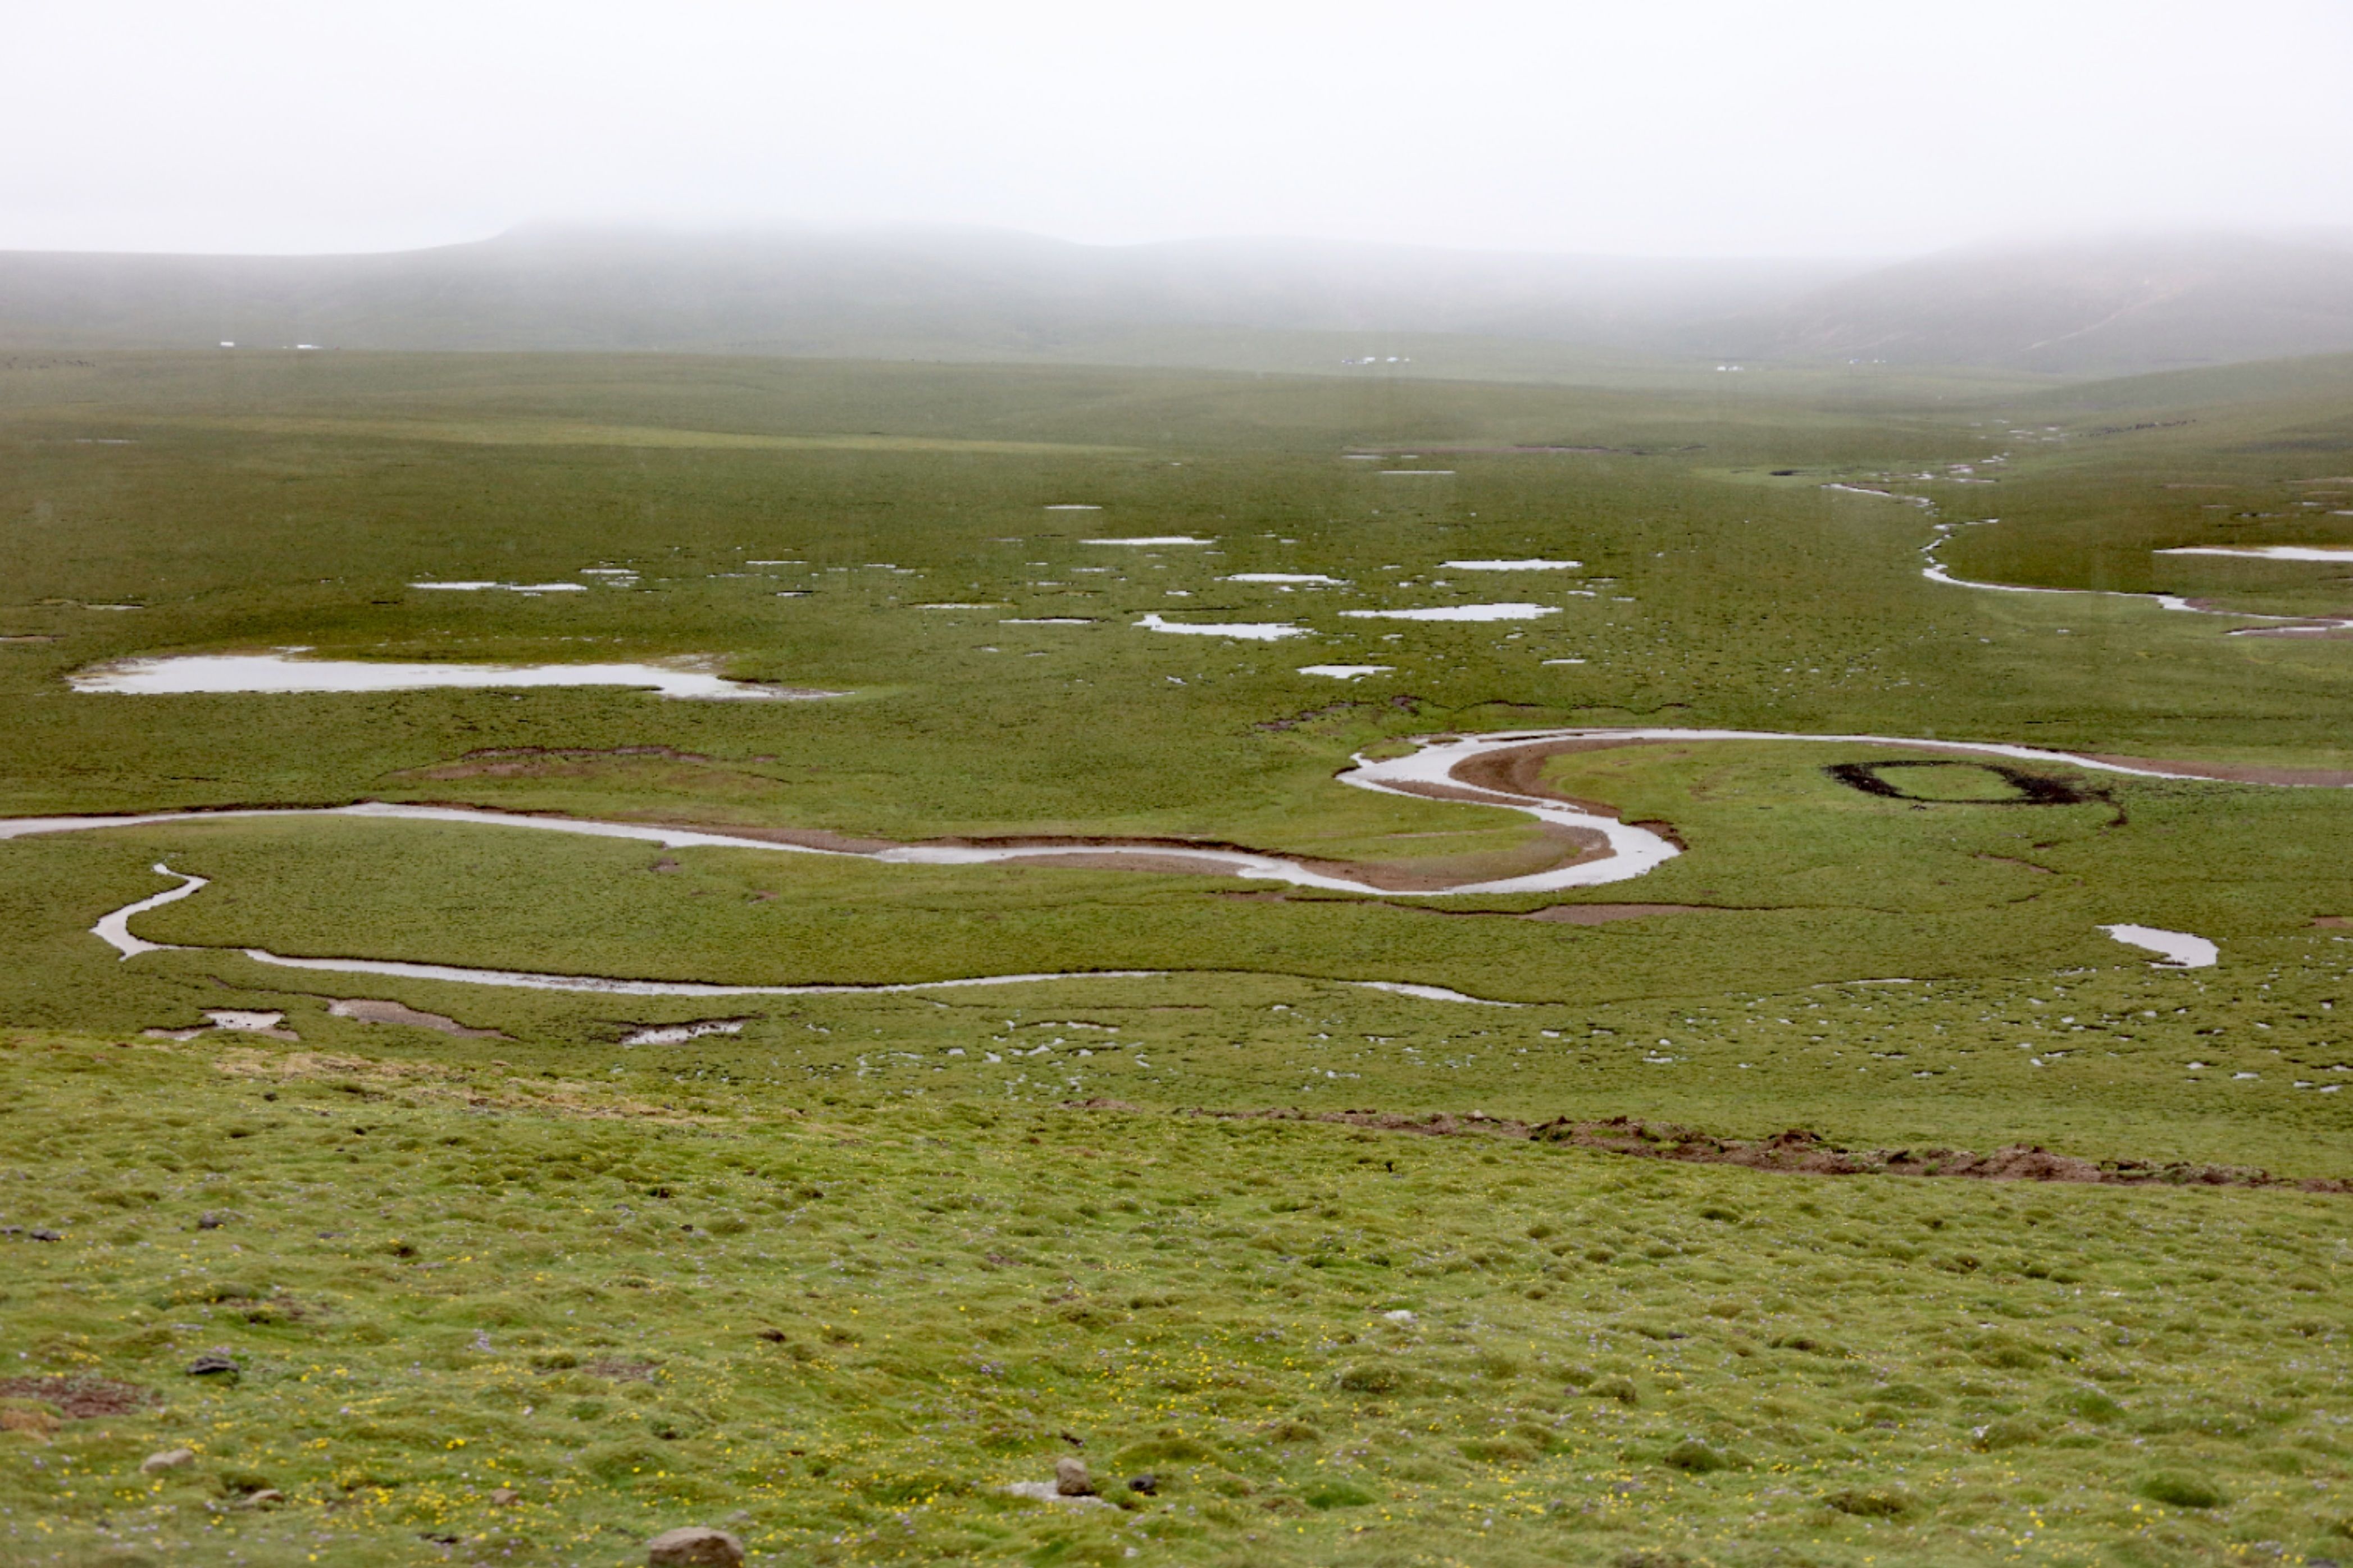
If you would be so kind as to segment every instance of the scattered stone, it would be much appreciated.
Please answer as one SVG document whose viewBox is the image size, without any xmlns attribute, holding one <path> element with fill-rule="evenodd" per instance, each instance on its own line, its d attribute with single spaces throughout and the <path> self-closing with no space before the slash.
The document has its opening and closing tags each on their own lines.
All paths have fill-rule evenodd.
<svg viewBox="0 0 2353 1568">
<path fill-rule="evenodd" d="M 200 1230 L 208 1230 L 219 1228 L 227 1223 L 229 1216 L 220 1211 L 206 1211 L 200 1215 L 195 1223 L 195 1227 Z"/>
<path fill-rule="evenodd" d="M 648 1542 L 648 1568 L 739 1568 L 745 1559 L 743 1544 L 735 1536 L 708 1526 L 685 1526 L 667 1531 Z"/>
<path fill-rule="evenodd" d="M 29 1238 L 37 1242 L 58 1242 L 63 1239 L 62 1234 L 57 1230 L 37 1227 L 28 1231 Z"/>
<path fill-rule="evenodd" d="M 245 1506 L 256 1509 L 272 1507 L 283 1503 L 286 1499 L 281 1491 L 273 1488 L 263 1488 L 249 1494 L 245 1500 Z"/>
<path fill-rule="evenodd" d="M 143 1460 L 140 1468 L 142 1474 L 153 1475 L 182 1468 L 193 1463 L 196 1457 L 192 1449 L 183 1447 L 156 1452 Z"/>
<path fill-rule="evenodd" d="M 1156 1475 L 1146 1473 L 1130 1479 L 1126 1484 L 1130 1490 L 1147 1496 L 1156 1495 L 1158 1482 Z"/>
<path fill-rule="evenodd" d="M 499 1507 L 510 1506 L 520 1500 L 521 1493 L 514 1489 L 502 1487 L 494 1489 L 488 1495 L 488 1500 L 492 1506 Z"/>
<path fill-rule="evenodd" d="M 1098 1495 L 1085 1462 L 1074 1457 L 1064 1457 L 1056 1461 L 1056 1492 L 1062 1497 L 1091 1497 Z"/>
<path fill-rule="evenodd" d="M 1002 1489 L 1005 1493 L 1048 1504 L 1078 1509 L 1113 1509 L 1115 1505 L 1097 1496 L 1071 1496 L 1060 1494 L 1055 1481 L 1028 1481 L 1005 1484 Z"/>
<path fill-rule="evenodd" d="M 188 1375 L 200 1376 L 225 1374 L 234 1376 L 242 1371 L 234 1359 L 225 1354 L 214 1353 L 201 1356 L 190 1363 L 186 1370 Z"/>
</svg>

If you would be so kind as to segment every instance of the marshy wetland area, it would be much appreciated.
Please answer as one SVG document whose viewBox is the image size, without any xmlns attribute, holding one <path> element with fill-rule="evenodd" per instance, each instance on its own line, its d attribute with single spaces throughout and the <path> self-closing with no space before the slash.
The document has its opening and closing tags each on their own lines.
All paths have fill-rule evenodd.
<svg viewBox="0 0 2353 1568">
<path fill-rule="evenodd" d="M 0 1561 L 30 1564 L 623 1564 L 675 1525 L 727 1529 L 763 1562 L 1864 1568 L 1867 1564 L 2260 1564 L 2353 1562 L 2353 357 L 2084 382 L 1870 368 L 1646 374 L 1627 386 L 683 356 L 237 353 L 0 355 Z"/>
</svg>

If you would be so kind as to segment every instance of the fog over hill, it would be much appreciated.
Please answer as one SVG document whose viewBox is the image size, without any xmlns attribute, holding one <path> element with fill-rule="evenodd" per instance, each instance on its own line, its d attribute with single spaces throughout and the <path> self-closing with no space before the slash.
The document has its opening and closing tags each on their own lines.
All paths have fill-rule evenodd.
<svg viewBox="0 0 2353 1568">
<path fill-rule="evenodd" d="M 406 252 L 339 257 L 237 257 L 19 252 L 0 254 L 0 346 L 57 348 L 287 347 L 485 351 L 673 351 L 857 357 L 1250 363 L 1252 335 L 1316 333 L 1313 363 L 1336 365 L 1351 347 L 1379 353 L 1387 338 L 1454 337 L 1671 358 L 1981 366 L 2061 375 L 2108 374 L 2353 349 L 2353 238 L 2342 234 L 2166 236 L 1974 247 L 1886 265 L 1831 260 L 1633 258 L 1250 238 L 1097 247 L 1004 231 L 916 228 L 718 234 L 526 227 L 483 242 Z"/>
<path fill-rule="evenodd" d="M 1961 248 L 1873 270 L 1814 291 L 1758 322 L 1750 353 L 1808 359 L 1881 358 L 1905 363 L 1991 365 L 2059 374 L 2111 374 L 2342 351 L 2353 347 L 2353 234 L 2324 232 L 2302 236 L 2173 235 L 2040 245 Z"/>
</svg>

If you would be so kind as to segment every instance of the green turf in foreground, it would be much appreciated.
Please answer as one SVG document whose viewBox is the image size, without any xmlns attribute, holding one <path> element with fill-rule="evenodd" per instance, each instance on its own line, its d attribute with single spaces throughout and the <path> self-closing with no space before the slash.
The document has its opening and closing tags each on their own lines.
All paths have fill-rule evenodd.
<svg viewBox="0 0 2353 1568">
<path fill-rule="evenodd" d="M 0 1555 L 12 1563 L 627 1563 L 670 1524 L 726 1521 L 781 1562 L 1672 1563 L 2198 1563 L 2334 1555 L 2346 1542 L 2345 1201 L 2317 1194 L 1767 1177 L 1514 1143 L 900 1096 L 850 1078 L 831 1096 L 710 1073 L 691 1083 L 526 1053 L 463 1066 L 222 1041 L 182 1047 L 18 1035 L 0 1056 L 5 1223 L 63 1232 L 50 1244 L 8 1236 L 0 1302 L 14 1378 L 107 1378 L 158 1392 L 153 1406 L 61 1423 L 26 1384 L 10 1384 Z M 1121 1508 L 1068 1515 L 997 1490 L 1082 1453 Z M 198 1461 L 158 1479 L 137 1472 L 146 1454 L 185 1443 Z M 244 1369 L 233 1382 L 181 1370 L 218 1349 Z M 1145 1470 L 1161 1479 L 1152 1499 L 1115 1484 Z"/>
<path fill-rule="evenodd" d="M 1863 795 L 1794 749 L 1653 748 L 1564 758 L 1555 785 L 1676 825 L 1691 852 L 1617 896 L 1717 910 L 1585 929 L 1509 920 L 1538 900 L 1233 901 L 1206 879 L 1062 870 L 892 871 L 360 824 L 212 823 L 10 842 L 1 856 L 0 1220 L 66 1237 L 0 1241 L 0 1372 L 37 1381 L 5 1401 L 0 1561 L 629 1563 L 660 1525 L 730 1519 L 777 1561 L 1703 1563 L 2222 1563 L 2353 1553 L 2342 1505 L 2344 1199 L 2288 1192 L 2053 1189 L 1766 1177 L 1547 1149 L 1177 1117 L 1185 1106 L 1644 1115 L 1749 1137 L 1797 1123 L 1862 1147 L 2037 1142 L 2094 1159 L 2189 1160 L 2343 1177 L 2346 964 L 2345 795 L 2096 779 L 2109 800 L 2029 808 L 1949 770 L 1936 804 Z M 2154 550 L 2341 538 L 2348 361 L 2151 379 L 2029 401 L 2000 390 L 1630 392 L 617 356 L 33 356 L 0 368 L 0 686 L 11 814 L 393 797 L 901 837 L 1018 832 L 1167 833 L 1371 858 L 1498 846 L 1493 815 L 1333 785 L 1350 752 L 1441 730 L 1621 722 L 1969 738 L 2306 768 L 2346 765 L 2346 645 L 2247 637 L 2142 599 L 1987 594 L 1920 579 L 1931 523 L 1995 514 L 1943 552 L 1963 577 L 2213 595 L 2246 608 L 2346 613 L 2333 575 Z M 121 656 L 299 645 L 364 658 L 721 658 L 730 670 L 854 693 L 818 703 L 668 703 L 619 689 L 269 699 L 84 697 L 64 677 Z M 628 1032 L 717 1007 L 272 970 L 219 948 L 242 946 L 649 976 L 841 981 L 1121 964 L 1190 971 L 1166 980 L 744 1005 L 741 1034 L 630 1050 Z M 1088 1520 L 1047 1514 L 993 1488 L 1046 1473 L 1069 1432 L 1104 1476 L 1164 1474 L 1157 1502 Z M 140 930 L 214 949 L 115 962 L 89 922 L 161 887 L 156 858 L 217 879 Z M 2216 970 L 2160 973 L 2095 931 L 2119 919 L 2199 931 L 2223 944 Z M 282 1010 L 315 1061 L 269 1043 L 137 1041 L 222 1006 Z M 1340 612 L 1529 596 L 1560 607 L 1540 623 L 1388 626 Z M 164 1405 L 54 1425 L 43 1379 L 83 1373 L 161 1391 Z M 594 564 L 637 567 L 636 585 L 539 599 L 411 591 L 419 579 L 575 579 Z M 332 1016 L 331 996 L 392 996 L 513 1037 L 462 1039 Z M 1313 644 L 1232 644 L 1134 630 L 1144 614 L 1303 623 Z M 1577 451 L 1450 454 L 1451 479 L 1385 479 L 1339 454 L 1516 443 Z M 1440 561 L 1537 555 L 1586 563 L 1541 585 L 1438 577 Z M 1359 978 L 1420 981 L 1532 1004 L 1489 1010 L 1341 988 Z M 1220 553 L 1102 556 L 1094 532 L 1214 535 Z M 1394 676 L 1344 688 L 1294 670 L 1308 660 L 1393 664 Z M 204 1458 L 154 1489 L 136 1461 L 182 1441 Z M 1229 578 L 1306 570 L 1348 580 L 1310 595 Z M 181 1370 L 217 1344 L 247 1367 L 228 1388 Z M 1103 1093 L 1137 1113 L 1057 1110 Z"/>
</svg>

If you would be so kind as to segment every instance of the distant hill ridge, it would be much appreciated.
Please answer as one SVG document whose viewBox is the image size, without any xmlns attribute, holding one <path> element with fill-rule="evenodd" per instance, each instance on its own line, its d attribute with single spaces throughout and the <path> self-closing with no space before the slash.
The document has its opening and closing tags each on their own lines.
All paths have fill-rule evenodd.
<svg viewBox="0 0 2353 1568">
<path fill-rule="evenodd" d="M 2112 374 L 2353 349 L 2353 236 L 2166 235 L 1956 250 L 1885 266 L 1813 259 L 1628 259 L 1255 238 L 1094 247 L 1004 231 L 919 228 L 688 235 L 643 230 L 524 228 L 481 242 L 407 252 L 342 257 L 223 257 L 0 252 L 0 348 L 180 348 L 219 343 L 384 350 L 662 351 L 918 358 L 1164 362 L 1202 334 L 1362 334 L 1374 353 L 1383 336 L 1437 335 L 1564 345 L 1627 355 L 1997 367 L 2058 375 Z"/>
</svg>

